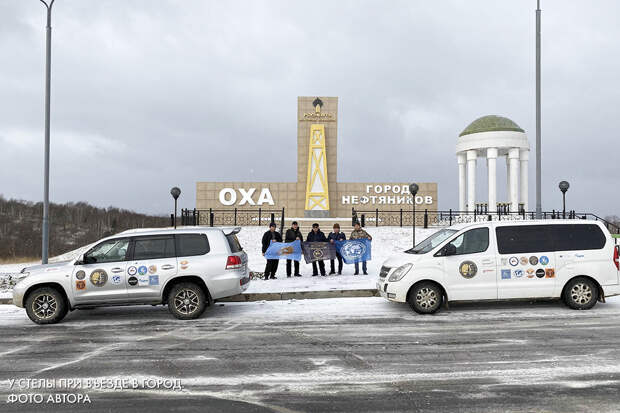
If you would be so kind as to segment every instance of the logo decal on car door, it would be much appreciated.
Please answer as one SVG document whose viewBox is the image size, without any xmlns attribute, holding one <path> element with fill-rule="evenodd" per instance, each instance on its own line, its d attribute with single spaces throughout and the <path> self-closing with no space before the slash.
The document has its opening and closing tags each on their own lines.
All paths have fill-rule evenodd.
<svg viewBox="0 0 620 413">
<path fill-rule="evenodd" d="M 103 287 L 106 283 L 108 279 L 108 277 L 106 271 L 102 269 L 98 269 L 94 271 L 93 271 L 90 276 L 90 281 L 94 286 L 99 287 Z"/>
<path fill-rule="evenodd" d="M 460 274 L 465 278 L 469 279 L 474 277 L 476 275 L 477 271 L 477 267 L 475 263 L 471 261 L 464 261 L 464 262 L 460 264 L 459 269 Z"/>
</svg>

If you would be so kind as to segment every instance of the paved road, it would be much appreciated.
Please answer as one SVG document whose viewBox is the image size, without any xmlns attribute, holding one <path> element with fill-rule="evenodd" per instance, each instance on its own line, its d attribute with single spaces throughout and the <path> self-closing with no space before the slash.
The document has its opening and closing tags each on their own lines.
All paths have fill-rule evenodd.
<svg viewBox="0 0 620 413">
<path fill-rule="evenodd" d="M 40 327 L 29 322 L 23 311 L 12 306 L 0 306 L 0 323 L 3 327 L 0 344 L 0 411 L 83 410 L 85 406 L 69 405 L 6 404 L 8 395 L 42 392 L 38 390 L 9 389 L 9 379 L 60 379 L 149 381 L 180 378 L 184 390 L 165 389 L 81 390 L 90 397 L 89 411 L 125 411 L 280 412 L 403 411 L 442 412 L 461 411 L 492 412 L 542 411 L 549 412 L 620 411 L 620 300 L 598 305 L 594 310 L 583 312 L 572 311 L 557 303 L 526 303 L 459 305 L 433 316 L 417 316 L 405 305 L 389 303 L 379 298 L 347 298 L 283 302 L 233 303 L 212 307 L 201 320 L 184 322 L 172 319 L 164 307 L 123 307 L 74 312 L 60 325 Z"/>
</svg>

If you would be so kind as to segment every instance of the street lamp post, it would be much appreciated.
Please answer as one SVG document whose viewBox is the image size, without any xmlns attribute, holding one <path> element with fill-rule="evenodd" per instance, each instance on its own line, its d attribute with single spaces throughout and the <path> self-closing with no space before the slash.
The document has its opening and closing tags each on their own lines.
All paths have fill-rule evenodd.
<svg viewBox="0 0 620 413">
<path fill-rule="evenodd" d="M 55 0 L 40 0 L 45 6 L 47 10 L 46 41 L 46 79 L 45 102 L 45 132 L 44 165 L 44 196 L 43 209 L 42 232 L 42 264 L 48 264 L 49 236 L 49 169 L 50 147 L 50 90 L 51 68 L 51 17 L 52 7 Z"/>
<path fill-rule="evenodd" d="M 542 206 L 541 195 L 542 191 L 541 176 L 541 17 L 540 0 L 537 0 L 536 19 L 536 219 L 542 219 Z"/>
<path fill-rule="evenodd" d="M 419 189 L 419 187 L 416 183 L 412 183 L 409 187 L 410 192 L 412 196 L 412 238 L 413 244 L 412 248 L 416 246 L 415 239 L 415 202 L 416 204 L 415 199 L 417 193 Z"/>
<path fill-rule="evenodd" d="M 565 195 L 570 186 L 568 181 L 561 181 L 559 184 L 559 189 L 561 190 L 563 197 L 563 217 L 565 220 L 566 216 L 566 208 Z"/>
<path fill-rule="evenodd" d="M 181 193 L 181 192 L 180 188 L 176 187 L 173 187 L 170 191 L 170 193 L 174 199 L 175 206 L 174 209 L 174 229 L 176 229 L 176 225 L 177 207 L 177 200 L 179 197 Z"/>
</svg>

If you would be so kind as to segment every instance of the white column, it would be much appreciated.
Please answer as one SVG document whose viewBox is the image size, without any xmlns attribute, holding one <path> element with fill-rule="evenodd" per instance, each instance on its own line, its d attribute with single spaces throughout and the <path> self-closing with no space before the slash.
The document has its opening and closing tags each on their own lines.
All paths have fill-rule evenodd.
<svg viewBox="0 0 620 413">
<path fill-rule="evenodd" d="M 495 213 L 497 209 L 497 196 L 496 173 L 496 162 L 498 154 L 497 148 L 487 148 L 487 158 L 488 180 L 488 208 L 490 213 Z"/>
<path fill-rule="evenodd" d="M 509 174 L 510 184 L 509 188 L 510 200 L 510 212 L 518 212 L 519 194 L 519 188 L 518 184 L 519 176 L 519 148 L 511 148 L 508 153 L 509 163 Z"/>
<path fill-rule="evenodd" d="M 462 152 L 457 154 L 458 171 L 459 183 L 459 211 L 465 211 L 466 207 L 466 153 Z"/>
<path fill-rule="evenodd" d="M 529 149 L 520 151 L 520 202 L 524 204 L 525 211 L 528 211 L 528 174 L 529 153 Z"/>
<path fill-rule="evenodd" d="M 475 210 L 475 202 L 476 180 L 477 150 L 468 150 L 467 153 L 467 211 L 472 212 Z"/>
<path fill-rule="evenodd" d="M 510 171 L 510 165 L 508 153 L 506 155 L 506 174 L 507 178 L 506 195 L 506 199 L 502 202 L 510 202 L 510 190 L 511 186 Z"/>
</svg>

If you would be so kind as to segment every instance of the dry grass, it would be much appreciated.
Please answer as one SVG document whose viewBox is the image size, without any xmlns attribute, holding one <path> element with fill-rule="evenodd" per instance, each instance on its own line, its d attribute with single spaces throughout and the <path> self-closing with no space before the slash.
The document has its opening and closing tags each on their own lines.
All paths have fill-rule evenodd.
<svg viewBox="0 0 620 413">
<path fill-rule="evenodd" d="M 39 261 L 42 259 L 39 257 L 10 257 L 4 258 L 0 257 L 0 265 L 5 264 L 13 264 L 26 263 Z"/>
</svg>

